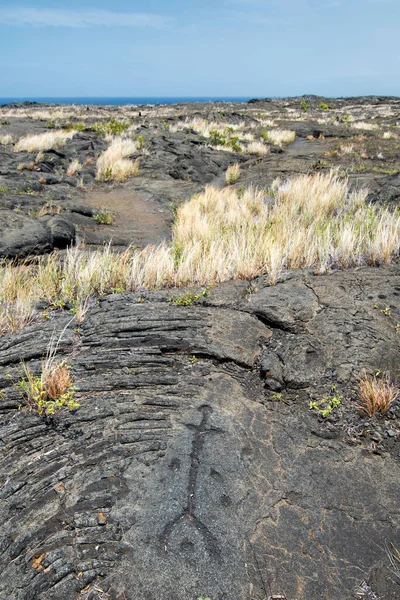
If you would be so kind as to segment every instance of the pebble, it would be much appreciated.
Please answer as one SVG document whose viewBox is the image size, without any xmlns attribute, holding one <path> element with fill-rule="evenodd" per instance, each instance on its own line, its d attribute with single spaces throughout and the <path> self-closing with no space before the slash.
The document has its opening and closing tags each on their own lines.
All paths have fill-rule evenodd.
<svg viewBox="0 0 400 600">
<path fill-rule="evenodd" d="M 392 430 L 387 430 L 386 432 L 388 436 L 388 437 L 392 438 L 395 437 L 395 432 Z"/>
</svg>

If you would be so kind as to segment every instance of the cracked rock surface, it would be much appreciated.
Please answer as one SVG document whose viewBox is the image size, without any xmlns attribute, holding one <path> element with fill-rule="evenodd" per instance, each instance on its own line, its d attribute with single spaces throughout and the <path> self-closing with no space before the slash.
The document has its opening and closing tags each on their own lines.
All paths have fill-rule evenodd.
<svg viewBox="0 0 400 600">
<path fill-rule="evenodd" d="M 390 565 L 386 548 L 392 544 L 399 549 L 399 403 L 384 416 L 367 419 L 357 412 L 354 391 L 357 376 L 364 368 L 388 370 L 399 377 L 399 363 L 400 279 L 398 266 L 372 269 L 356 269 L 320 277 L 294 272 L 276 287 L 268 287 L 261 277 L 254 282 L 231 282 L 215 286 L 192 307 L 171 304 L 171 291 L 142 294 L 118 294 L 102 299 L 79 327 L 63 314 L 2 339 L 0 351 L 1 426 L 0 535 L 1 563 L 0 598 L 10 600 L 110 599 L 149 600 L 265 600 L 272 596 L 295 600 L 349 600 L 353 598 L 399 598 L 400 580 Z M 67 327 L 57 352 L 70 364 L 80 407 L 47 420 L 20 407 L 21 398 L 15 384 L 21 376 L 20 358 L 37 371 L 52 334 L 58 336 Z M 333 384 L 343 396 L 342 405 L 330 419 L 321 419 L 308 406 L 309 400 L 329 393 Z M 394 436 L 385 437 L 384 430 L 394 431 Z M 379 434 L 379 444 L 370 437 Z"/>
</svg>

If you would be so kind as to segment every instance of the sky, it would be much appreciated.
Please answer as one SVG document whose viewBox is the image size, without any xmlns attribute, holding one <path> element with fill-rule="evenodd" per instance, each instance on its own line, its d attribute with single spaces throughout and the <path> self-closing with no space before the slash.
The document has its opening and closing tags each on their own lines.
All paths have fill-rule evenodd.
<svg viewBox="0 0 400 600">
<path fill-rule="evenodd" d="M 380 95 L 400 95 L 400 0 L 112 0 L 22 0 L 0 1 L 0 97 L 85 97 L 89 96 L 124 97 L 167 96 L 261 97 L 312 94 L 332 96 L 375 94 Z"/>
</svg>

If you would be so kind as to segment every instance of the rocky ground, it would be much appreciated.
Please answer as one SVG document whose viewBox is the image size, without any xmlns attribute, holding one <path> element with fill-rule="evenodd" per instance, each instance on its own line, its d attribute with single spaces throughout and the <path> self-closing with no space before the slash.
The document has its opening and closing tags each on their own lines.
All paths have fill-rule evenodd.
<svg viewBox="0 0 400 600">
<path fill-rule="evenodd" d="M 386 414 L 369 418 L 358 409 L 357 380 L 362 371 L 388 371 L 399 378 L 400 273 L 397 265 L 352 269 L 318 277 L 307 271 L 289 271 L 275 287 L 268 286 L 266 277 L 221 283 L 206 289 L 195 288 L 103 296 L 79 324 L 65 311 L 55 311 L 50 318 L 0 339 L 0 443 L 2 458 L 0 477 L 1 563 L 0 598 L 10 600 L 270 600 L 395 600 L 400 597 L 399 512 L 400 402 L 396 400 Z M 268 189 L 276 178 L 337 168 L 356 186 L 368 185 L 370 201 L 396 206 L 400 196 L 400 99 L 369 98 L 336 100 L 309 97 L 276 101 L 263 100 L 242 104 L 188 104 L 165 107 L 86 107 L 78 114 L 51 117 L 50 107 L 12 106 L 0 108 L 0 137 L 10 135 L 13 141 L 0 145 L 0 254 L 4 259 L 42 254 L 84 240 L 89 249 L 110 241 L 118 250 L 130 244 L 141 246 L 168 238 L 176 206 L 209 184 L 224 187 L 226 167 L 238 161 L 242 168 L 235 187 L 253 185 Z M 38 369 L 52 337 L 62 335 L 57 354 L 69 361 L 80 408 L 44 418 L 20 405 L 21 360 Z M 122 183 L 96 181 L 96 160 L 109 143 L 94 124 L 112 119 L 129 119 L 135 126 L 133 135 L 140 136 L 140 174 Z M 269 153 L 258 156 L 247 152 L 248 141 L 239 139 L 241 153 L 214 146 L 200 132 L 177 127 L 178 123 L 195 117 L 234 125 L 244 123 L 241 132 L 265 141 Z M 62 147 L 42 153 L 15 152 L 15 142 L 28 133 L 43 133 L 81 123 L 84 127 Z M 266 142 L 261 130 L 278 128 L 297 132 L 292 144 Z M 341 401 L 325 418 L 311 403 L 327 405 L 334 396 Z M 112 213 L 112 225 L 99 224 L 93 218 L 101 208 Z M 66 175 L 73 159 L 83 165 L 78 174 Z"/>
</svg>

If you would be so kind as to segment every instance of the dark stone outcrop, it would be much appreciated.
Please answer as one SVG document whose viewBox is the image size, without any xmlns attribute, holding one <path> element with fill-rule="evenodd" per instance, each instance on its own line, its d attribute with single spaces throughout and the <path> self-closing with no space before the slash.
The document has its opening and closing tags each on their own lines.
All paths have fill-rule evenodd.
<svg viewBox="0 0 400 600">
<path fill-rule="evenodd" d="M 71 220 L 61 215 L 46 215 L 40 219 L 47 224 L 51 231 L 53 239 L 53 247 L 59 249 L 64 249 L 74 244 L 76 235 L 75 227 Z"/>
<path fill-rule="evenodd" d="M 89 311 L 78 331 L 67 315 L 40 323 L 4 339 L 0 352 L 0 387 L 6 390 L 0 399 L 2 460 L 0 488 L 1 552 L 0 597 L 9 600 L 110 599 L 147 600 L 239 599 L 338 600 L 381 597 L 393 600 L 400 589 L 385 548 L 399 547 L 398 464 L 398 433 L 374 446 L 366 433 L 355 437 L 355 430 L 396 429 L 399 403 L 384 417 L 367 420 L 357 413 L 352 390 L 361 368 L 389 369 L 398 376 L 399 337 L 394 327 L 399 320 L 400 277 L 398 267 L 353 270 L 322 277 L 294 275 L 275 287 L 267 287 L 261 278 L 250 286 L 245 282 L 231 282 L 213 287 L 199 305 L 184 307 L 171 304 L 171 291 L 109 296 Z M 81 408 L 47 420 L 18 408 L 21 400 L 14 383 L 20 375 L 20 358 L 37 369 L 54 330 L 58 336 L 67 325 L 58 354 L 69 358 Z M 334 383 L 344 398 L 336 417 L 325 421 L 308 408 L 309 399 L 328 392 Z"/>
<path fill-rule="evenodd" d="M 30 216 L 25 214 L 19 214 L 14 211 L 4 210 L 0 210 L 0 257 L 5 258 L 23 258 L 30 255 L 34 255 L 43 254 L 51 251 L 56 248 L 63 249 L 74 244 L 75 240 L 75 228 L 72 222 L 68 218 L 58 215 L 46 215 L 39 219 Z"/>
<path fill-rule="evenodd" d="M 24 214 L 19 214 L 13 211 L 5 210 L 0 210 L 0 257 L 5 257 L 9 258 L 22 257 L 32 254 L 42 254 L 53 250 L 53 237 L 49 226 L 37 219 Z"/>
</svg>

